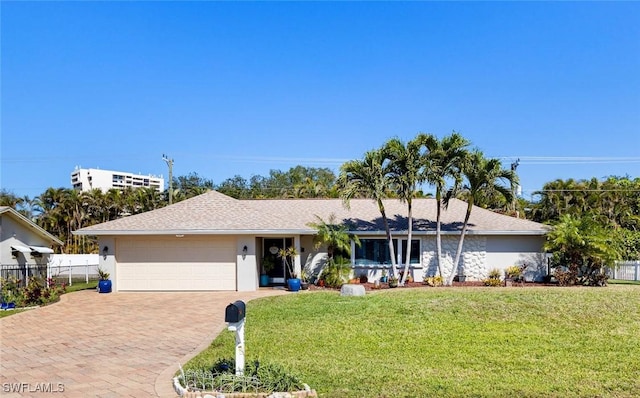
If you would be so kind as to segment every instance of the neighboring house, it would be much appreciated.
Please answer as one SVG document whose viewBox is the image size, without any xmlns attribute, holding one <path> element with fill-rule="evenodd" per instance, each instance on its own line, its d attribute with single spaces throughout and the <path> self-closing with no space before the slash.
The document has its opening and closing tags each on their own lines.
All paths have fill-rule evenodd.
<svg viewBox="0 0 640 398">
<path fill-rule="evenodd" d="M 159 192 L 164 192 L 164 178 L 151 175 L 135 174 L 126 172 L 97 169 L 93 168 L 87 169 L 77 168 L 71 174 L 71 182 L 74 189 L 81 191 L 90 191 L 94 189 L 99 189 L 106 193 L 109 189 L 142 188 L 153 188 Z"/>
<path fill-rule="evenodd" d="M 0 206 L 0 277 L 5 278 L 9 276 L 15 276 L 26 284 L 29 277 L 34 276 L 46 277 L 47 262 L 54 251 L 51 247 L 57 245 L 63 245 L 61 241 L 24 216 L 11 207 Z"/>
<path fill-rule="evenodd" d="M 313 239 L 316 231 L 307 224 L 318 221 L 317 215 L 327 222 L 333 213 L 338 223 L 347 223 L 351 232 L 358 235 L 362 245 L 351 251 L 355 274 L 365 274 L 376 279 L 390 263 L 382 220 L 376 203 L 369 199 L 352 199 L 348 210 L 340 199 L 235 200 L 214 190 L 196 197 L 159 209 L 80 229 L 74 234 L 99 236 L 100 265 L 111 273 L 114 291 L 177 290 L 228 290 L 249 291 L 257 289 L 262 259 L 266 257 L 276 260 L 277 266 L 269 273 L 272 283 L 285 284 L 285 269 L 275 254 L 279 248 L 295 246 L 299 254 L 293 259 L 298 272 L 302 267 L 318 272 L 326 255 L 314 249 Z M 459 271 L 471 279 L 483 279 L 493 267 L 502 269 L 515 264 L 528 264 L 528 279 L 541 277 L 546 272 L 543 244 L 547 227 L 541 224 L 498 214 L 481 208 L 473 208 Z M 411 260 L 411 271 L 416 281 L 437 273 L 435 258 L 435 226 L 436 204 L 435 199 L 414 199 L 414 227 Z M 450 272 L 466 207 L 465 201 L 453 200 L 442 214 L 443 246 L 446 273 Z M 407 228 L 406 205 L 397 200 L 385 200 L 385 204 L 391 227 L 398 260 L 403 263 Z"/>
</svg>

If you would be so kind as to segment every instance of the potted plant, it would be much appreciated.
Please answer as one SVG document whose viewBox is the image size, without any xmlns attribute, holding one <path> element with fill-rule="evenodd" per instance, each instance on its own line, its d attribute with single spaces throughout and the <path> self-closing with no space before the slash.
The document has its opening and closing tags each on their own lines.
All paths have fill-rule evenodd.
<svg viewBox="0 0 640 398">
<path fill-rule="evenodd" d="M 505 270 L 505 285 L 507 286 L 511 286 L 513 282 L 522 282 L 523 278 L 523 267 L 520 267 L 516 265 L 512 265 L 514 266 L 507 267 Z"/>
<path fill-rule="evenodd" d="M 398 286 L 399 280 L 397 277 L 393 276 L 392 276 L 388 278 L 388 284 L 390 288 L 394 288 Z"/>
<path fill-rule="evenodd" d="M 380 279 L 381 284 L 382 283 L 386 283 L 388 282 L 388 278 L 386 269 L 382 271 L 382 275 Z"/>
<path fill-rule="evenodd" d="M 268 286 L 269 282 L 269 277 L 268 273 L 274 268 L 275 264 L 275 263 L 272 256 L 267 256 L 262 258 L 261 270 L 260 281 L 260 286 Z"/>
<path fill-rule="evenodd" d="M 293 263 L 293 257 L 297 255 L 298 253 L 295 247 L 290 247 L 286 249 L 279 249 L 278 255 L 283 261 L 290 276 L 290 277 L 287 281 L 288 290 L 296 292 L 300 290 L 301 286 L 301 279 L 299 278 Z"/>
<path fill-rule="evenodd" d="M 309 288 L 310 280 L 310 276 L 308 272 L 304 270 L 301 273 L 301 288 L 302 290 L 306 290 Z"/>
<path fill-rule="evenodd" d="M 98 267 L 99 282 L 98 283 L 98 292 L 101 293 L 110 293 L 112 289 L 112 283 L 110 279 L 109 280 L 110 274 L 100 267 Z"/>
</svg>

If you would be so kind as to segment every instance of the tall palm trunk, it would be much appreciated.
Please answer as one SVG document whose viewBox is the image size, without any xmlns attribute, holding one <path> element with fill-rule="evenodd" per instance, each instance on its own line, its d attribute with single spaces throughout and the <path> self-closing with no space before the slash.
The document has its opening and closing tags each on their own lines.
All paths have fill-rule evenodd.
<svg viewBox="0 0 640 398">
<path fill-rule="evenodd" d="M 396 266 L 395 251 L 393 245 L 393 241 L 388 221 L 386 214 L 386 211 L 382 202 L 382 200 L 378 199 L 379 210 L 382 216 L 387 238 L 387 243 L 388 243 L 391 260 L 392 265 L 391 266 L 391 277 L 396 278 Z"/>
<path fill-rule="evenodd" d="M 452 270 L 446 281 L 446 285 L 451 285 L 455 276 L 457 270 L 461 255 L 463 247 L 464 240 L 468 226 L 468 223 L 473 206 L 473 200 L 469 200 L 462 229 L 460 238 L 458 242 L 457 248 Z"/>
<path fill-rule="evenodd" d="M 408 214 L 408 226 L 407 245 L 404 268 L 402 279 L 400 282 L 400 285 L 404 285 L 406 282 L 409 270 L 410 261 L 411 255 L 412 228 L 412 201 L 410 198 L 407 202 Z"/>
<path fill-rule="evenodd" d="M 436 252 L 438 272 L 440 277 L 442 277 L 442 254 L 441 231 L 441 205 L 442 207 L 441 198 L 441 194 L 438 188 L 436 195 L 437 206 L 436 227 Z"/>
</svg>

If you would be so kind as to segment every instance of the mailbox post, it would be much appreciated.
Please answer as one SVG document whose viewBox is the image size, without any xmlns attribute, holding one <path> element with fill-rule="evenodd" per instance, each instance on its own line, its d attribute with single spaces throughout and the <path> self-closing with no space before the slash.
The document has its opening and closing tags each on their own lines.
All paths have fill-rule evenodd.
<svg viewBox="0 0 640 398">
<path fill-rule="evenodd" d="M 244 375 L 245 353 L 244 328 L 245 320 L 245 303 L 239 300 L 227 305 L 225 312 L 225 320 L 228 324 L 228 330 L 235 331 L 235 371 L 236 375 Z"/>
</svg>

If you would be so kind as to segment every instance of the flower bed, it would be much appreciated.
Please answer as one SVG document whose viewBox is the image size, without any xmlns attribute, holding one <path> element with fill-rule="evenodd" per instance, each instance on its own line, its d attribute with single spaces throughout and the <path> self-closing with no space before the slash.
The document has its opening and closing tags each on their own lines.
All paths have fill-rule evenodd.
<svg viewBox="0 0 640 398">
<path fill-rule="evenodd" d="M 317 397 L 316 392 L 280 365 L 250 361 L 244 368 L 244 375 L 235 375 L 235 365 L 233 360 L 226 358 L 221 358 L 210 368 L 181 369 L 178 375 L 173 378 L 174 389 L 179 396 L 190 398 L 207 397 L 241 398 L 256 397 L 268 398 L 287 397 L 294 398 Z M 281 390 L 285 392 L 275 392 Z"/>
</svg>

